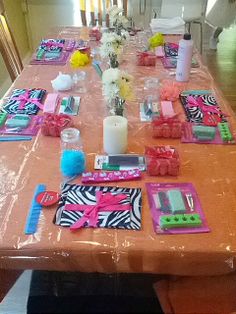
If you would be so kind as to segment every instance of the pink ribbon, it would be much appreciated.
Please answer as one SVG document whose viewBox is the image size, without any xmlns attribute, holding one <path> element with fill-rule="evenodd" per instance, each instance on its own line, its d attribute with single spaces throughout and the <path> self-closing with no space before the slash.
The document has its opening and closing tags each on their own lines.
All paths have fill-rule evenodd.
<svg viewBox="0 0 236 314">
<path fill-rule="evenodd" d="M 18 109 L 21 110 L 25 108 L 25 104 L 28 102 L 35 104 L 35 105 L 41 109 L 43 109 L 43 105 L 39 102 L 37 98 L 30 98 L 30 94 L 29 91 L 24 92 L 26 93 L 20 95 L 16 97 L 12 97 L 11 100 L 15 100 L 20 101 L 20 105 L 19 105 Z"/>
<path fill-rule="evenodd" d="M 96 205 L 88 205 L 70 204 L 66 204 L 65 206 L 65 210 L 76 211 L 83 211 L 84 215 L 77 221 L 72 225 L 70 226 L 70 230 L 76 230 L 84 226 L 84 225 L 87 221 L 89 227 L 97 227 L 98 219 L 98 215 L 99 211 L 119 211 L 130 210 L 131 208 L 130 204 L 119 204 L 120 202 L 121 201 L 126 199 L 128 195 L 124 194 L 119 194 L 115 195 L 109 192 L 105 193 L 104 193 L 100 191 L 96 193 L 96 197 L 97 203 Z"/>
<path fill-rule="evenodd" d="M 44 42 L 40 45 L 42 46 L 51 47 L 49 48 L 54 47 L 63 48 L 64 46 L 64 44 L 62 43 L 60 43 L 52 41 L 47 41 L 49 42 Z"/>
<path fill-rule="evenodd" d="M 188 96 L 187 99 L 187 106 L 188 108 L 195 107 L 199 107 L 203 113 L 210 113 L 222 115 L 219 108 L 215 106 L 211 106 L 205 105 L 204 104 L 201 98 L 201 97 L 194 98 L 193 96 Z"/>
</svg>

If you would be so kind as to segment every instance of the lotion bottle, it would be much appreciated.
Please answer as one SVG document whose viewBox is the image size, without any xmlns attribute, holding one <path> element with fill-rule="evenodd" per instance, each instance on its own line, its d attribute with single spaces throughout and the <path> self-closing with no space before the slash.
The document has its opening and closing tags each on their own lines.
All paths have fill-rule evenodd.
<svg viewBox="0 0 236 314">
<path fill-rule="evenodd" d="M 181 82 L 185 82 L 189 80 L 190 73 L 193 53 L 193 41 L 191 38 L 191 34 L 184 34 L 184 38 L 180 40 L 179 45 L 177 62 L 176 73 L 176 80 Z"/>
</svg>

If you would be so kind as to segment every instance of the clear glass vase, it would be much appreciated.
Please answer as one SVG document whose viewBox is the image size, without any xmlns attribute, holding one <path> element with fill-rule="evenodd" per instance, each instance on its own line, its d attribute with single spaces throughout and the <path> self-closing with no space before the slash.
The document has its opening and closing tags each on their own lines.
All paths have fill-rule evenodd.
<svg viewBox="0 0 236 314">
<path fill-rule="evenodd" d="M 125 100 L 120 98 L 121 97 L 115 97 L 115 98 L 109 101 L 108 104 L 109 114 L 112 115 L 124 116 L 125 110 Z"/>
</svg>

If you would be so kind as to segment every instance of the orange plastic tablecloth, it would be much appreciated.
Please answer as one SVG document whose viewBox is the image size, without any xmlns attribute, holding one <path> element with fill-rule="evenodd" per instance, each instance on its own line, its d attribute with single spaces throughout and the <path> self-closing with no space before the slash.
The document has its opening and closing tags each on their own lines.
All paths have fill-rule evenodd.
<svg viewBox="0 0 236 314">
<path fill-rule="evenodd" d="M 134 76 L 134 87 L 137 101 L 127 103 L 126 114 L 129 121 L 128 153 L 144 154 L 144 145 L 169 144 L 175 146 L 179 152 L 181 161 L 181 172 L 178 178 L 170 177 L 150 177 L 144 173 L 141 181 L 119 183 L 119 186 L 141 187 L 143 200 L 142 207 L 142 229 L 138 231 L 99 229 L 85 229 L 72 233 L 66 228 L 55 226 L 52 222 L 56 207 L 42 210 L 37 231 L 34 235 L 24 235 L 24 227 L 35 188 L 40 183 L 46 184 L 49 190 L 59 191 L 62 178 L 59 168 L 60 160 L 60 138 L 46 137 L 39 134 L 31 142 L 22 142 L 0 143 L 0 269 L 34 269 L 111 272 L 137 272 L 167 274 L 184 276 L 199 275 L 209 276 L 229 273 L 235 271 L 236 227 L 236 145 L 211 145 L 183 144 L 178 140 L 152 139 L 150 124 L 139 121 L 139 104 L 143 99 L 143 89 L 145 77 L 154 76 L 161 79 L 170 78 L 168 70 L 164 70 L 159 60 L 156 67 L 139 67 L 135 65 L 136 58 L 135 39 L 124 49 L 124 59 L 120 67 Z M 203 234 L 171 235 L 157 235 L 154 231 L 145 186 L 145 182 L 192 182 L 197 190 L 211 232 Z M 103 153 L 102 138 L 102 122 L 107 113 L 106 104 L 102 95 L 100 78 L 92 67 L 88 66 L 83 69 L 87 74 L 87 94 L 81 94 L 81 108 L 75 122 L 80 129 L 87 160 L 87 170 L 93 170 L 94 156 Z M 11 88 L 44 88 L 49 92 L 53 92 L 50 81 L 54 79 L 59 72 L 72 73 L 69 64 L 64 66 L 28 65 Z M 235 129 L 236 121 L 232 111 L 216 87 L 206 67 L 202 66 L 191 77 L 190 81 L 183 88 L 188 89 L 213 89 L 221 108 L 230 114 L 229 119 Z M 57 38 L 79 38 L 86 33 L 81 34 L 78 28 L 62 28 L 57 33 Z M 184 114 L 180 104 L 177 100 L 173 106 L 178 113 Z M 61 93 L 61 96 L 71 94 L 76 95 L 72 92 Z M 177 40 L 176 36 L 170 40 Z M 73 181 L 79 183 L 80 179 Z"/>
</svg>

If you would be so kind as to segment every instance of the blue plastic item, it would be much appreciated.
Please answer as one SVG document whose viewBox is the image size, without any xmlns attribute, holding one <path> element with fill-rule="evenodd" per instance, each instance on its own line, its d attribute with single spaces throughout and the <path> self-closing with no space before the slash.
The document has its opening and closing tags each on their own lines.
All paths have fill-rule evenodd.
<svg viewBox="0 0 236 314">
<path fill-rule="evenodd" d="M 26 223 L 25 232 L 25 234 L 34 234 L 37 230 L 38 223 L 40 215 L 40 213 L 42 209 L 42 205 L 38 204 L 36 200 L 36 196 L 40 193 L 46 191 L 46 186 L 42 184 L 39 184 L 36 188 L 29 212 Z"/>
</svg>

